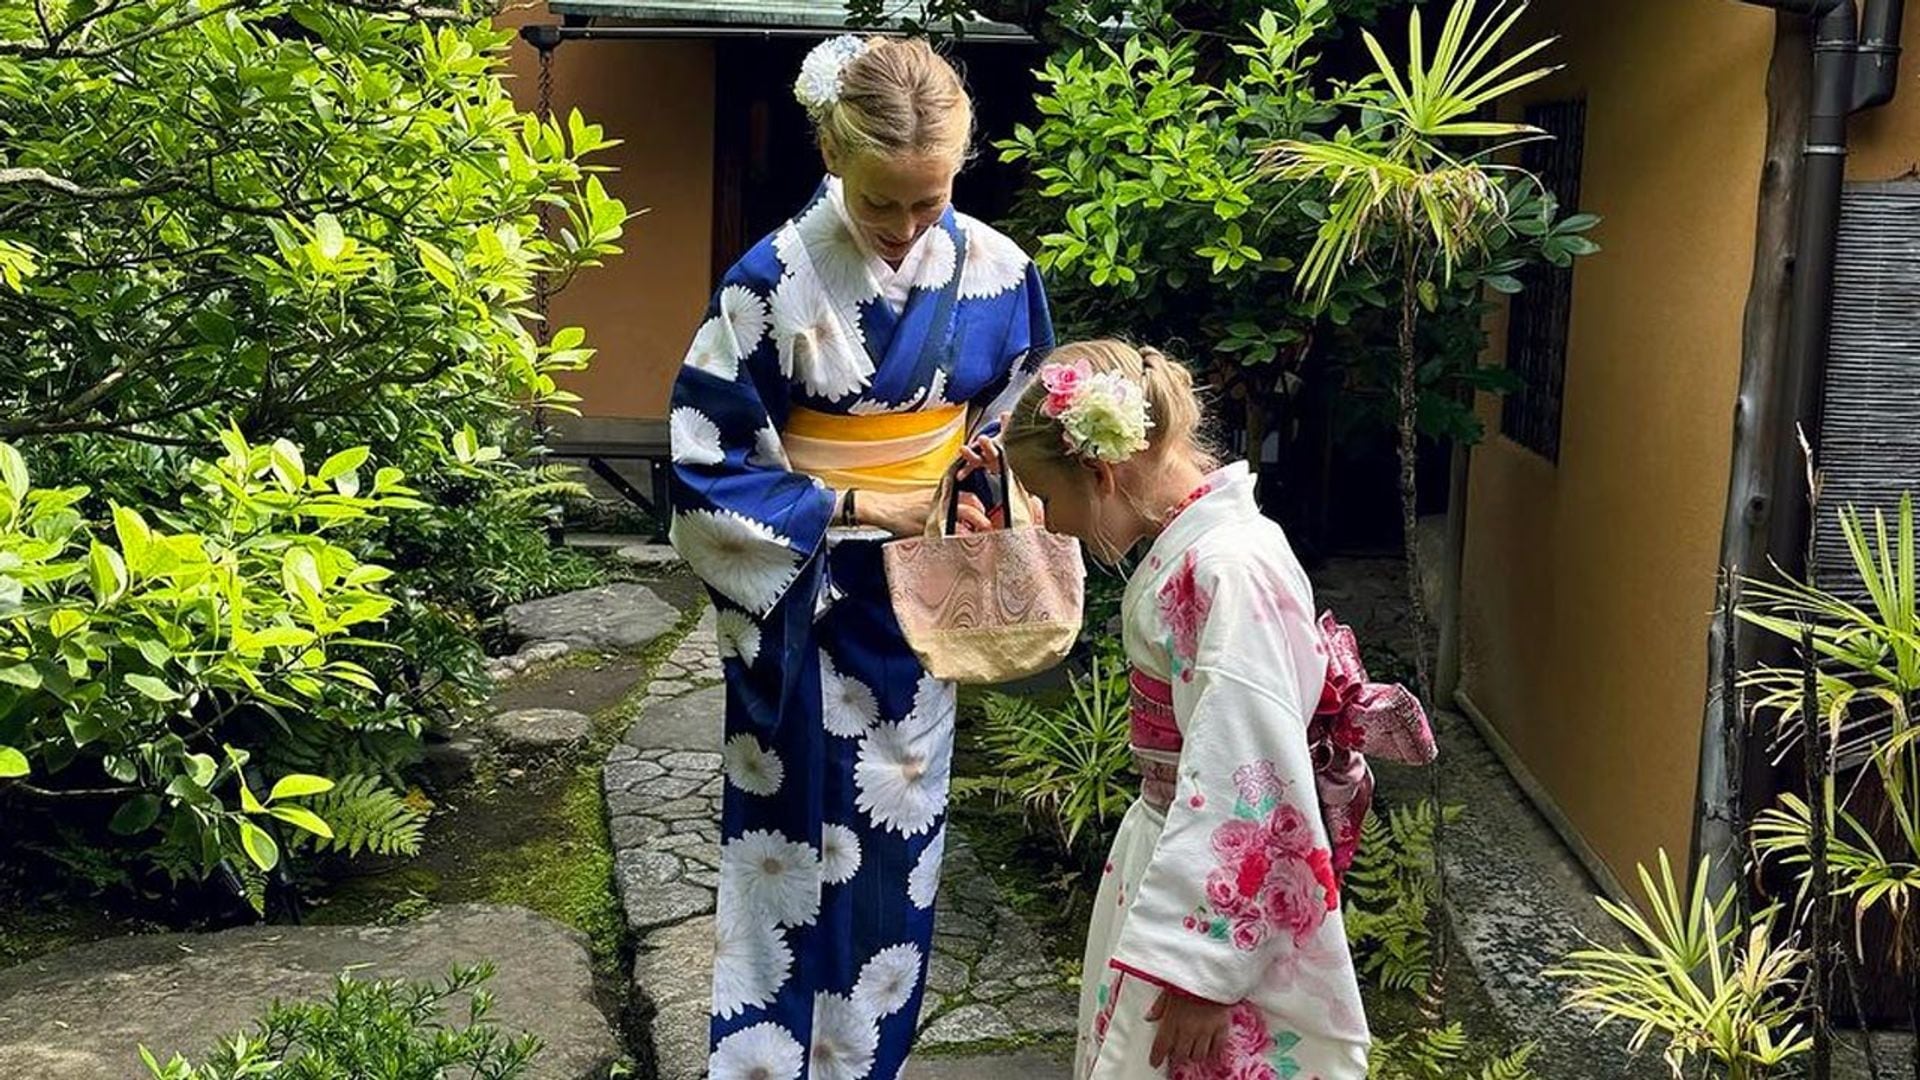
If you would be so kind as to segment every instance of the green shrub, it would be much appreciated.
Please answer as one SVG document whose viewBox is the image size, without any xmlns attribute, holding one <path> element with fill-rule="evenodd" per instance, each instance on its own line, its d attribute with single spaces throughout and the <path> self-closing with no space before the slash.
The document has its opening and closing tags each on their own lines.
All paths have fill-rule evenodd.
<svg viewBox="0 0 1920 1080">
<path fill-rule="evenodd" d="M 541 1049 L 537 1036 L 506 1036 L 491 1021 L 493 1002 L 483 985 L 494 972 L 484 965 L 455 969 L 447 979 L 429 984 L 394 980 L 364 981 L 341 975 L 330 999 L 308 1003 L 273 1005 L 254 1033 L 235 1034 L 196 1065 L 177 1054 L 163 1065 L 145 1046 L 139 1051 L 153 1080 L 236 1080 L 270 1076 L 279 1080 L 445 1080 L 456 1076 L 484 1080 L 512 1080 L 525 1074 Z M 469 996 L 465 1024 L 447 1024 L 442 1015 L 461 996 Z"/>
<path fill-rule="evenodd" d="M 328 715 L 365 710 L 384 690 L 365 667 L 340 655 L 392 611 L 388 568 L 356 559 L 352 546 L 391 515 L 413 513 L 421 506 L 397 469 L 382 468 L 365 478 L 369 455 L 363 447 L 342 451 L 311 470 L 289 441 L 254 447 L 229 430 L 220 459 L 193 463 L 190 493 L 178 510 L 147 516 L 114 504 L 95 522 L 83 515 L 89 493 L 79 488 L 35 488 L 20 452 L 0 442 L 0 778 L 0 793 L 56 806 L 110 806 L 110 831 L 148 842 L 152 860 L 175 876 L 203 876 L 241 855 L 263 871 L 279 862 L 282 827 L 324 839 L 332 830 L 302 801 L 328 793 L 333 783 L 306 771 L 268 769 L 257 751 L 284 736 L 324 742 L 358 735 L 349 727 L 322 727 Z"/>
<path fill-rule="evenodd" d="M 1090 825 L 1096 827 L 1090 843 L 1104 847 L 1138 790 L 1132 767 L 1127 666 L 1116 642 L 1109 640 L 1096 649 L 1089 673 L 1073 675 L 1071 697 L 1065 705 L 1044 708 L 1027 698 L 992 693 L 985 698 L 984 747 L 994 764 L 1000 790 L 1018 795 L 1032 817 L 1045 824 L 1070 852 Z"/>
<path fill-rule="evenodd" d="M 568 407 L 556 380 L 592 357 L 579 328 L 541 329 L 534 312 L 538 274 L 552 289 L 616 252 L 629 212 L 604 187 L 591 160 L 617 142 L 577 113 L 545 120 L 516 110 L 503 74 L 513 31 L 492 24 L 498 4 L 468 0 L 436 5 L 154 0 L 115 5 L 0 5 L 0 37 L 14 46 L 0 73 L 0 123 L 8 168 L 0 183 L 0 437 L 16 442 L 53 486 L 77 485 L 150 516 L 180 506 L 190 452 L 231 422 L 251 441 L 337 447 L 361 444 L 411 477 L 428 508 L 395 520 L 358 555 L 384 563 L 398 576 L 388 640 L 408 648 L 405 664 L 355 655 L 400 697 L 390 710 L 454 708 L 482 690 L 476 646 L 442 631 L 489 616 L 503 603 L 593 579 L 589 566 L 544 544 L 544 517 L 566 485 L 508 462 L 530 450 L 526 406 Z"/>
<path fill-rule="evenodd" d="M 443 449 L 436 439 L 423 448 L 426 460 L 440 462 L 440 468 L 421 484 L 421 497 L 438 511 L 394 521 L 379 538 L 382 554 L 408 583 L 441 600 L 460 604 L 483 618 L 523 600 L 601 584 L 605 576 L 599 564 L 577 551 L 550 543 L 545 533 L 560 505 L 587 494 L 569 466 L 525 466 L 510 459 L 499 446 L 483 445 L 471 426 L 458 431 Z"/>
</svg>

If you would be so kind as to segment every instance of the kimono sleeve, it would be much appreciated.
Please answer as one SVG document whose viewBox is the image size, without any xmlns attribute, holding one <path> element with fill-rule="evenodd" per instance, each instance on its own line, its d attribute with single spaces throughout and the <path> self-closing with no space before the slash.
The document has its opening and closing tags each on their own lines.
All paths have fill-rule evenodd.
<svg viewBox="0 0 1920 1080">
<path fill-rule="evenodd" d="M 1175 714 L 1183 735 L 1178 781 L 1162 835 L 1136 890 L 1111 963 L 1123 972 L 1205 1000 L 1231 1005 L 1249 997 L 1276 956 L 1308 946 L 1324 928 L 1338 934 L 1338 887 L 1317 805 L 1306 727 L 1325 669 L 1305 603 L 1284 573 L 1251 557 L 1196 568 L 1191 551 L 1182 567 L 1169 577 L 1158 598 L 1175 660 Z"/>
<path fill-rule="evenodd" d="M 1012 410 L 1055 341 L 1048 300 L 1038 267 L 1029 262 L 1000 344 L 1000 356 L 1004 367 L 1000 376 L 969 402 L 975 411 L 974 435 L 998 435 L 1001 414 Z"/>
<path fill-rule="evenodd" d="M 779 436 L 788 414 L 789 385 L 769 331 L 769 297 L 773 284 L 737 268 L 714 299 L 675 382 L 670 419 L 672 450 L 672 542 L 692 570 L 717 592 L 756 617 L 765 617 L 786 595 L 825 540 L 835 496 L 816 481 L 790 470 Z"/>
</svg>

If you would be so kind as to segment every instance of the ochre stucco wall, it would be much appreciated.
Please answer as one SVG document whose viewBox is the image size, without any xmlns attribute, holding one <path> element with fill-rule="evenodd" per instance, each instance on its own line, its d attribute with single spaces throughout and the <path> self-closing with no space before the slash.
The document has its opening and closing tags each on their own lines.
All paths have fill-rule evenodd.
<svg viewBox="0 0 1920 1080">
<path fill-rule="evenodd" d="M 1542 0 L 1531 15 L 1533 31 L 1562 36 L 1550 55 L 1567 68 L 1528 96 L 1546 100 L 1585 95 L 1588 111 L 1581 208 L 1606 217 L 1595 236 L 1606 248 L 1576 269 L 1559 462 L 1551 463 L 1499 435 L 1499 405 L 1481 402 L 1492 435 L 1473 456 L 1463 612 L 1463 688 L 1502 733 L 1573 825 L 1622 880 L 1663 845 L 1682 860 L 1689 844 L 1706 673 L 1706 647 L 1730 454 L 1731 409 L 1739 373 L 1741 323 L 1751 266 L 1758 178 L 1765 128 L 1764 77 L 1771 49 L 1772 14 L 1733 4 L 1635 0 Z M 1504 349 L 1505 326 L 1493 326 L 1495 355 Z"/>
<path fill-rule="evenodd" d="M 672 379 L 709 300 L 713 209 L 714 58 L 711 43 L 679 41 L 576 41 L 563 44 L 554 55 L 554 111 L 562 119 L 574 106 L 625 143 L 590 160 L 618 168 L 602 178 L 611 192 L 645 214 L 628 223 L 622 255 L 580 275 L 552 301 L 550 313 L 554 326 L 581 325 L 597 354 L 589 370 L 567 378 L 564 385 L 584 399 L 578 406 L 587 417 L 664 417 Z M 512 58 L 515 100 L 525 110 L 537 104 L 536 52 L 523 41 L 514 42 Z M 534 17 L 518 9 L 504 18 L 515 26 Z"/>
</svg>

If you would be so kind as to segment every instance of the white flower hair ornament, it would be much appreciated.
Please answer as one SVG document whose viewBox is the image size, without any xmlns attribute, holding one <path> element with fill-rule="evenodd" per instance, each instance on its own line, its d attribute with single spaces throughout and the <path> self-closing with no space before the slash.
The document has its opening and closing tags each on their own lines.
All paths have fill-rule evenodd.
<svg viewBox="0 0 1920 1080">
<path fill-rule="evenodd" d="M 795 97 L 812 115 L 817 116 L 840 99 L 845 67 L 871 47 L 867 39 L 854 35 L 841 35 L 824 41 L 812 49 L 804 59 L 794 86 Z"/>
<path fill-rule="evenodd" d="M 1095 373 L 1084 359 L 1070 363 L 1050 363 L 1042 367 L 1038 376 L 1049 395 L 1039 411 L 1060 424 L 1067 450 L 1084 459 L 1120 464 L 1149 447 L 1148 433 L 1153 427 L 1142 386 L 1119 372 Z"/>
</svg>

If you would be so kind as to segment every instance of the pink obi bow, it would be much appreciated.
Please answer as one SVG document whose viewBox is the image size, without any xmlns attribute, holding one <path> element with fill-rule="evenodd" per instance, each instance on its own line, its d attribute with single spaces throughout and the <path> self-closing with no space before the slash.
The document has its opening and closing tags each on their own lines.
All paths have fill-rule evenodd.
<svg viewBox="0 0 1920 1080">
<path fill-rule="evenodd" d="M 1425 765 L 1437 758 L 1437 748 L 1426 713 L 1415 695 L 1403 685 L 1369 682 L 1353 631 L 1326 612 L 1320 618 L 1321 638 L 1328 660 L 1325 684 L 1308 732 L 1321 811 L 1332 847 L 1332 861 L 1336 874 L 1343 875 L 1353 861 L 1372 799 L 1374 781 L 1364 753 L 1402 764 Z"/>
</svg>

